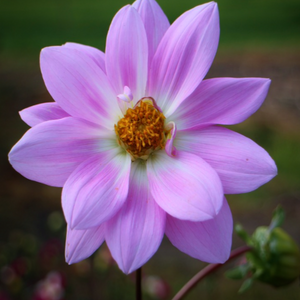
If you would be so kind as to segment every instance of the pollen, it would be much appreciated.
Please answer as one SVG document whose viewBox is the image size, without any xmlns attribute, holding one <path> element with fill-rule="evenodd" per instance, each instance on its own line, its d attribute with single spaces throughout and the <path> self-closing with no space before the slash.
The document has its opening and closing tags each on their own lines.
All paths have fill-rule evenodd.
<svg viewBox="0 0 300 300">
<path fill-rule="evenodd" d="M 142 98 L 134 108 L 128 108 L 123 118 L 119 120 L 115 126 L 115 130 L 119 143 L 131 156 L 134 161 L 137 158 L 147 159 L 150 154 L 155 150 L 164 149 L 167 131 L 164 128 L 164 123 L 165 117 L 154 105 L 154 100 L 151 98 Z"/>
</svg>

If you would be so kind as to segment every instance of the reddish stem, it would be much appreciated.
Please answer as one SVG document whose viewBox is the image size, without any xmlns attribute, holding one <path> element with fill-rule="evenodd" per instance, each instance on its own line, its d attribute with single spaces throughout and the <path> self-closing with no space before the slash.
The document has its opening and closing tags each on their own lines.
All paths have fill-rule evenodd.
<svg viewBox="0 0 300 300">
<path fill-rule="evenodd" d="M 142 300 L 142 282 L 141 284 L 142 278 L 142 268 L 140 268 L 136 270 L 136 300 Z"/>
<path fill-rule="evenodd" d="M 252 248 L 248 246 L 243 246 L 239 248 L 232 251 L 230 256 L 228 260 L 223 264 L 210 264 L 203 269 L 194 276 L 191 280 L 186 283 L 178 293 L 174 296 L 172 300 L 180 300 L 184 298 L 201 280 L 218 269 L 226 263 L 235 258 L 251 250 L 252 250 Z"/>
</svg>

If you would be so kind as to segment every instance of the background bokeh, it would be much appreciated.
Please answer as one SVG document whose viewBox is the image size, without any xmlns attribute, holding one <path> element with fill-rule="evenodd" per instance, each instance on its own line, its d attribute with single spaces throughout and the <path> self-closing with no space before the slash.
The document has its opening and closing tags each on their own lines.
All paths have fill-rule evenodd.
<svg viewBox="0 0 300 300">
<path fill-rule="evenodd" d="M 59 45 L 69 41 L 90 45 L 104 50 L 106 34 L 111 20 L 118 9 L 127 4 L 126 0 L 105 1 L 97 0 L 16 0 L 1 2 L 0 17 L 0 172 L 1 179 L 0 200 L 0 300 L 57 300 L 134 299 L 134 276 L 126 276 L 119 271 L 112 260 L 106 247 L 102 247 L 92 258 L 70 267 L 63 260 L 65 225 L 60 206 L 60 189 L 49 187 L 27 180 L 13 170 L 7 161 L 7 153 L 29 127 L 19 119 L 18 111 L 26 107 L 51 100 L 44 86 L 39 69 L 39 53 L 41 48 L 52 45 Z M 278 176 L 268 184 L 249 194 L 228 196 L 235 222 L 241 222 L 250 233 L 258 226 L 269 224 L 273 209 L 280 203 L 286 211 L 287 217 L 283 227 L 300 244 L 300 83 L 300 2 L 296 0 L 281 1 L 277 0 L 219 0 L 221 30 L 219 50 L 207 77 L 267 77 L 272 79 L 269 95 L 259 111 L 243 123 L 231 128 L 251 138 L 266 149 L 276 161 L 279 172 Z M 159 250 L 144 268 L 145 299 L 168 299 L 205 264 L 191 258 L 171 246 L 168 240 L 164 240 Z M 242 283 L 224 278 L 223 269 L 200 284 L 186 299 L 299 299 L 299 281 L 284 289 L 277 289 L 257 283 L 252 289 L 241 296 L 236 293 Z M 187 10 L 205 1 L 186 0 L 179 2 L 160 0 L 160 4 L 171 22 Z M 243 244 L 234 235 L 233 248 Z"/>
</svg>

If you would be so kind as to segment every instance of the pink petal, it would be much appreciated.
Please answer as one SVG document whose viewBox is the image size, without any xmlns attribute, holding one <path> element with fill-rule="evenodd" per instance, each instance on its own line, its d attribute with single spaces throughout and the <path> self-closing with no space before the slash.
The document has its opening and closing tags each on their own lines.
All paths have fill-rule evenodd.
<svg viewBox="0 0 300 300">
<path fill-rule="evenodd" d="M 137 0 L 131 5 L 136 8 L 141 17 L 145 27 L 147 36 L 148 44 L 148 66 L 150 66 L 153 57 L 156 51 L 157 47 L 163 36 L 167 30 L 170 26 L 168 19 L 158 4 L 155 0 Z"/>
<path fill-rule="evenodd" d="M 53 186 L 63 186 L 66 180 L 79 164 L 96 153 L 117 147 L 115 140 L 114 132 L 83 120 L 68 117 L 61 119 L 44 122 L 29 129 L 18 143 L 14 146 L 9 154 L 9 160 L 13 167 L 26 178 Z"/>
<path fill-rule="evenodd" d="M 277 174 L 277 169 L 274 161 L 265 150 L 251 140 L 237 133 L 225 128 L 215 126 L 211 126 L 200 130 L 192 131 L 177 132 L 176 140 L 175 144 L 178 149 L 192 153 L 200 156 L 212 166 L 217 172 L 223 184 L 224 193 L 229 194 L 244 193 L 252 191 L 256 189 L 270 180 Z"/>
<path fill-rule="evenodd" d="M 116 261 L 123 272 L 128 274 L 139 268 L 149 260 L 157 250 L 162 240 L 164 234 L 166 214 L 155 202 L 149 191 L 146 170 L 144 162 L 135 161 L 132 165 L 129 193 L 126 202 L 118 213 L 110 220 L 106 224 L 106 241 L 113 257 Z"/>
<path fill-rule="evenodd" d="M 147 72 L 148 68 L 147 64 L 148 60 L 148 51 L 147 38 L 144 26 L 140 16 L 133 7 L 128 5 L 122 8 L 116 15 L 112 21 L 107 37 L 105 54 L 107 75 L 114 87 L 116 95 L 123 93 L 124 86 L 128 86 L 131 90 L 135 101 L 136 101 L 145 96 L 145 90 L 147 78 Z"/>
<path fill-rule="evenodd" d="M 39 104 L 26 108 L 19 112 L 21 117 L 23 121 L 29 125 L 31 127 L 32 127 L 43 122 L 51 120 L 55 120 L 63 118 L 70 116 L 70 115 L 63 110 L 57 103 L 53 102 L 48 102 L 50 103 L 43 103 Z"/>
<path fill-rule="evenodd" d="M 165 146 L 165 150 L 167 154 L 168 155 L 172 157 L 177 155 L 177 150 L 174 145 L 174 140 L 176 136 L 177 130 L 176 124 L 173 122 L 171 122 L 167 124 L 167 127 L 171 127 L 171 129 L 167 137 L 166 143 Z"/>
<path fill-rule="evenodd" d="M 167 31 L 163 37 L 154 56 L 151 67 L 149 77 L 148 94 L 156 100 L 159 107 L 163 110 L 166 117 L 172 114 L 182 101 L 195 90 L 202 80 L 210 67 L 216 53 L 219 39 L 219 17 L 217 5 L 214 1 L 206 4 L 198 6 L 180 16 L 171 26 Z"/>
<path fill-rule="evenodd" d="M 123 114 L 124 115 L 126 114 L 127 110 L 129 107 L 132 108 L 131 103 L 132 105 L 133 96 L 131 91 L 129 87 L 125 86 L 124 89 L 123 94 L 119 94 L 117 95 L 117 99 L 119 107 Z"/>
<path fill-rule="evenodd" d="M 166 230 L 166 234 L 173 245 L 183 252 L 194 258 L 210 263 L 224 263 L 229 257 L 231 249 L 233 222 L 231 212 L 226 200 L 224 197 L 223 205 L 218 214 L 212 219 L 202 222 L 193 222 L 180 220 L 168 215 L 167 217 Z"/>
<path fill-rule="evenodd" d="M 101 245 L 104 241 L 104 225 L 100 225 L 99 227 L 95 227 L 87 230 L 72 230 L 68 225 L 65 250 L 65 254 L 66 262 L 70 264 L 76 263 L 80 261 L 85 259 L 93 254 Z"/>
<path fill-rule="evenodd" d="M 92 227 L 98 226 L 112 217 L 121 207 L 126 199 L 128 191 L 131 160 L 129 155 L 118 148 L 100 153 L 85 161 L 71 174 L 63 188 L 62 195 L 62 204 L 66 220 L 72 229 L 88 229 Z"/>
<path fill-rule="evenodd" d="M 42 74 L 48 91 L 61 108 L 71 115 L 75 117 L 83 118 L 87 120 L 105 126 L 111 130 L 121 114 L 116 99 L 116 95 L 111 87 L 105 74 L 90 56 L 83 52 L 64 46 L 56 46 L 52 47 L 44 48 L 41 53 L 40 62 Z"/>
<path fill-rule="evenodd" d="M 86 54 L 86 55 L 90 56 L 90 58 L 94 60 L 94 61 L 101 69 L 105 74 L 105 55 L 102 51 L 98 49 L 93 47 L 75 43 L 71 43 L 69 42 L 63 45 L 63 46 L 68 48 L 76 50 Z"/>
<path fill-rule="evenodd" d="M 223 191 L 220 179 L 217 174 L 204 160 L 197 156 L 186 152 L 177 151 L 176 157 L 170 157 L 163 151 L 159 151 L 152 155 L 147 162 L 147 171 L 151 193 L 159 206 L 172 216 L 179 219 L 194 221 L 202 221 L 213 218 L 217 214 L 221 207 L 223 202 Z"/>
<path fill-rule="evenodd" d="M 262 104 L 267 94 L 270 83 L 270 79 L 260 78 L 216 78 L 203 81 L 193 93 L 179 106 L 174 114 L 169 118 L 175 122 L 180 130 L 192 128 L 202 127 L 206 124 L 222 124 L 229 125 L 242 122 L 255 112 Z"/>
</svg>

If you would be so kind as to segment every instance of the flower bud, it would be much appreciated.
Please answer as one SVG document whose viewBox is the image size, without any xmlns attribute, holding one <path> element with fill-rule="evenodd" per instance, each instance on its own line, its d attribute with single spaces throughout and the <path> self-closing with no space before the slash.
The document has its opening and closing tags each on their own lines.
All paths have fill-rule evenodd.
<svg viewBox="0 0 300 300">
<path fill-rule="evenodd" d="M 240 278 L 248 277 L 241 287 L 239 292 L 243 292 L 251 287 L 254 281 L 257 280 L 264 282 L 276 287 L 285 286 L 297 279 L 300 275 L 300 251 L 298 246 L 292 238 L 280 227 L 284 221 L 285 213 L 281 207 L 277 207 L 273 214 L 270 226 L 261 226 L 256 229 L 252 236 L 249 236 L 240 224 L 235 225 L 235 232 L 241 237 L 252 250 L 247 253 L 247 262 L 232 269 L 227 272 L 227 277 L 234 279 L 242 279 Z"/>
<path fill-rule="evenodd" d="M 252 237 L 253 251 L 247 255 L 248 260 L 255 278 L 261 281 L 277 287 L 286 285 L 292 282 L 300 276 L 300 252 L 298 246 L 290 236 L 282 229 L 278 227 L 271 230 L 269 227 L 259 227 L 254 233 Z"/>
</svg>

